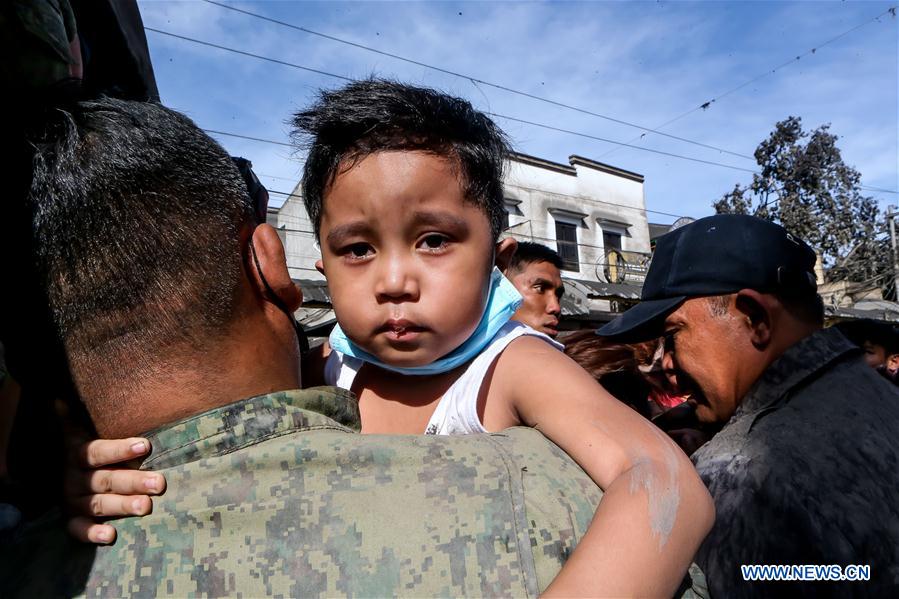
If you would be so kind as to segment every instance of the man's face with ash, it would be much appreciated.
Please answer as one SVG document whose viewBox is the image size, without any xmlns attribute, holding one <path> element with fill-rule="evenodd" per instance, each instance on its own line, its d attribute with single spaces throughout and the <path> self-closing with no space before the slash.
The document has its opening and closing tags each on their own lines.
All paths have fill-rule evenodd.
<svg viewBox="0 0 899 599">
<path fill-rule="evenodd" d="M 519 270 L 509 273 L 511 281 L 523 297 L 523 302 L 512 318 L 525 324 L 536 330 L 555 338 L 558 333 L 558 327 L 561 310 L 560 302 L 564 291 L 560 270 L 551 263 L 544 261 L 521 264 Z"/>
<path fill-rule="evenodd" d="M 486 304 L 494 246 L 489 220 L 480 208 L 465 200 L 455 165 L 445 159 L 422 152 L 381 151 L 363 158 L 346 171 L 340 171 L 325 195 L 320 230 L 322 264 L 339 324 L 350 340 L 388 364 L 405 367 L 429 364 L 462 344 L 476 328 Z"/>
<path fill-rule="evenodd" d="M 744 393 L 748 390 L 741 376 L 744 361 L 755 355 L 749 336 L 749 329 L 731 307 L 723 316 L 715 314 L 707 298 L 693 298 L 687 300 L 665 320 L 665 363 L 672 368 L 669 380 L 677 386 L 681 392 L 691 394 L 690 401 L 695 403 L 696 415 L 700 421 L 710 423 L 726 423 L 735 411 Z"/>
</svg>

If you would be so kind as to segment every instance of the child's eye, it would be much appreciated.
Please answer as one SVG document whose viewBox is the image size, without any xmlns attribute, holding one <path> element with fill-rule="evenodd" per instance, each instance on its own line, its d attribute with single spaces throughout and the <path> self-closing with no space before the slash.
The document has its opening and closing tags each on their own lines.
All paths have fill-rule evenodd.
<svg viewBox="0 0 899 599">
<path fill-rule="evenodd" d="M 421 239 L 420 246 L 424 249 L 432 251 L 445 249 L 446 246 L 449 240 L 446 236 L 439 234 L 430 234 Z"/>
<path fill-rule="evenodd" d="M 348 258 L 352 260 L 358 260 L 366 258 L 373 253 L 373 249 L 368 243 L 357 243 L 347 246 L 342 253 Z"/>
</svg>

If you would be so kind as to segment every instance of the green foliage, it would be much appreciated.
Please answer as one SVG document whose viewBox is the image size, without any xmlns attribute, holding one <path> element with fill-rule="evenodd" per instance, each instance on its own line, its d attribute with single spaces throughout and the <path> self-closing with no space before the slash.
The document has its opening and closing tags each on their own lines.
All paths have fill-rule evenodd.
<svg viewBox="0 0 899 599">
<path fill-rule="evenodd" d="M 777 123 L 769 137 L 760 144 L 754 154 L 760 169 L 748 186 L 737 185 L 713 205 L 717 213 L 750 214 L 780 223 L 789 231 L 805 240 L 821 254 L 827 279 L 875 283 L 885 288 L 891 279 L 891 260 L 887 222 L 874 199 L 860 193 L 860 173 L 843 162 L 837 143 L 838 137 L 829 132 L 829 125 L 823 125 L 810 132 L 803 131 L 800 117 L 791 117 Z"/>
</svg>

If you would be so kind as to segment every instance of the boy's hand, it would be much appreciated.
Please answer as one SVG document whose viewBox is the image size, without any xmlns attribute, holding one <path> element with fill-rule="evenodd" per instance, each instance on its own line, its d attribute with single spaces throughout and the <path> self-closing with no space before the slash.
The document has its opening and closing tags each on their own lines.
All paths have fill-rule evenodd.
<svg viewBox="0 0 899 599">
<path fill-rule="evenodd" d="M 129 461 L 147 454 L 150 448 L 149 442 L 141 437 L 116 440 L 96 440 L 80 445 L 74 453 L 74 462 L 69 466 L 65 493 L 68 509 L 74 516 L 68 523 L 69 533 L 82 542 L 99 543 L 112 543 L 117 535 L 114 527 L 98 520 L 133 515 L 147 515 L 152 509 L 151 495 L 158 495 L 164 492 L 166 483 L 162 474 L 128 469 L 109 469 L 103 467 Z"/>
</svg>

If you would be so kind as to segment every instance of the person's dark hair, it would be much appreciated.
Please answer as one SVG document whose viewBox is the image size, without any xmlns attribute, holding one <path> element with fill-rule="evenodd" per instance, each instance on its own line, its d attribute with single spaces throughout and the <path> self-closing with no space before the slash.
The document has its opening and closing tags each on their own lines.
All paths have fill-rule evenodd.
<svg viewBox="0 0 899 599">
<path fill-rule="evenodd" d="M 498 238 L 504 222 L 502 174 L 510 148 L 504 133 L 490 118 L 475 109 L 468 101 L 431 89 L 380 79 L 369 79 L 351 83 L 337 90 L 321 91 L 317 102 L 307 109 L 296 113 L 291 122 L 297 142 L 308 149 L 302 180 L 303 199 L 317 237 L 319 233 L 324 196 L 338 174 L 362 158 L 380 151 L 424 151 L 453 161 L 457 167 L 465 198 L 482 209 L 489 219 L 494 238 Z"/>
<path fill-rule="evenodd" d="M 38 264 L 45 278 L 53 315 L 76 378 L 90 378 L 92 388 L 100 389 L 142 376 L 141 368 L 152 369 L 160 357 L 185 344 L 203 348 L 230 321 L 236 308 L 242 268 L 241 227 L 254 221 L 245 183 L 228 154 L 189 119 L 158 104 L 102 99 L 55 111 L 45 129 L 33 138 L 36 149 L 30 198 Z"/>
<path fill-rule="evenodd" d="M 885 322 L 876 321 L 872 319 L 861 319 L 857 320 L 840 322 L 834 325 L 845 336 L 853 343 L 861 347 L 866 343 L 883 347 L 887 355 L 899 353 L 899 331 L 895 326 Z"/>
<path fill-rule="evenodd" d="M 564 346 L 564 353 L 585 370 L 615 397 L 632 408 L 645 417 L 649 418 L 649 409 L 648 398 L 651 388 L 645 377 L 640 374 L 638 366 L 650 362 L 656 340 L 634 344 L 626 344 L 600 337 L 592 329 L 572 332 L 560 339 Z"/>
<path fill-rule="evenodd" d="M 554 250 L 544 245 L 526 241 L 517 243 L 517 248 L 509 263 L 508 270 L 511 273 L 521 272 L 529 264 L 541 262 L 547 262 L 561 270 L 563 266 L 563 262 L 559 254 Z"/>
</svg>

